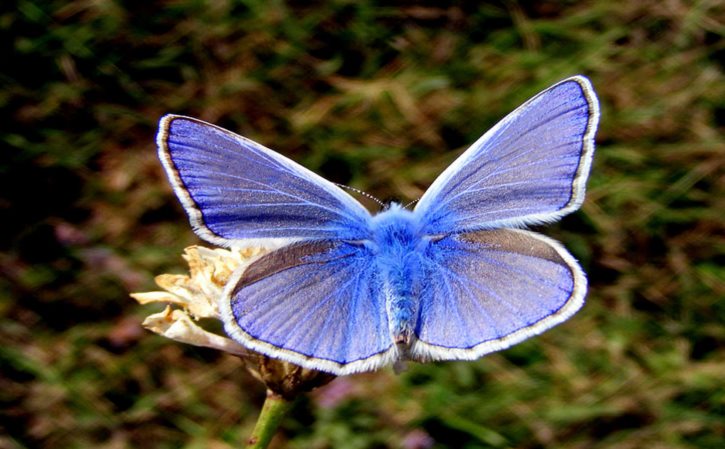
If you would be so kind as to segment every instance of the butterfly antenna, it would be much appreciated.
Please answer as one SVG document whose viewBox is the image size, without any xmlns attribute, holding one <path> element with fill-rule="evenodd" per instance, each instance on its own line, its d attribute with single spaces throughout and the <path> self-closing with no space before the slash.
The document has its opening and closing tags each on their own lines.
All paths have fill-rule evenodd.
<svg viewBox="0 0 725 449">
<path fill-rule="evenodd" d="M 414 200 L 410 202 L 405 205 L 405 209 L 407 209 L 412 205 L 418 202 L 421 199 L 417 199 L 415 200 Z"/>
<path fill-rule="evenodd" d="M 337 183 L 335 183 L 336 185 L 340 187 L 354 192 L 374 201 L 378 204 L 383 207 L 385 207 L 385 205 L 382 201 L 371 195 L 365 192 L 355 188 L 345 185 Z"/>
</svg>

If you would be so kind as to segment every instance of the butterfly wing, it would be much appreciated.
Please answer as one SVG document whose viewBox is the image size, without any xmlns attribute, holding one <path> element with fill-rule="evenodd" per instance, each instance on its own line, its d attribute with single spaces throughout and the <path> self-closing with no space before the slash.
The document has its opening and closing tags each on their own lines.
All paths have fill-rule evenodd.
<svg viewBox="0 0 725 449">
<path fill-rule="evenodd" d="M 593 141 L 599 117 L 598 101 L 588 80 L 580 75 L 565 80 L 540 93 L 510 114 L 484 135 L 439 176 L 417 204 L 415 211 L 421 222 L 424 233 L 430 235 L 503 227 L 512 227 L 553 221 L 575 210 L 581 205 L 594 149 Z"/>
<path fill-rule="evenodd" d="M 546 237 L 529 231 L 502 229 L 453 235 L 433 243 L 429 249 L 425 268 L 427 288 L 421 292 L 420 313 L 416 331 L 418 339 L 413 349 L 413 357 L 420 360 L 475 359 L 485 354 L 506 348 L 564 321 L 581 308 L 586 290 L 586 279 L 577 262 L 560 244 Z"/>
<path fill-rule="evenodd" d="M 168 115 L 161 119 L 157 140 L 160 158 L 177 195 L 186 209 L 193 227 L 200 237 L 219 246 L 267 244 L 286 244 L 293 240 L 316 239 L 359 239 L 366 235 L 367 223 L 370 216 L 363 206 L 335 185 L 277 153 L 250 140 L 197 119 L 173 115 Z"/>
<path fill-rule="evenodd" d="M 334 373 L 339 375 L 372 370 L 388 364 L 394 360 L 395 352 L 388 330 L 385 301 L 372 254 L 364 247 L 341 242 L 318 241 L 295 243 L 263 256 L 242 272 L 237 272 L 228 283 L 220 302 L 220 306 L 227 333 L 247 347 L 272 357 L 283 359 L 305 367 Z"/>
</svg>

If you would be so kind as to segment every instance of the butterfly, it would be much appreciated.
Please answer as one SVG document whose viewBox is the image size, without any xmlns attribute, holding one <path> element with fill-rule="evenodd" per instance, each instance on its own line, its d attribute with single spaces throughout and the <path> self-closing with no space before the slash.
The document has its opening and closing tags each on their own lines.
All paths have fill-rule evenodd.
<svg viewBox="0 0 725 449">
<path fill-rule="evenodd" d="M 277 247 L 232 275 L 218 302 L 226 331 L 234 340 L 257 352 L 309 368 L 340 375 L 369 371 L 400 361 L 471 360 L 508 347 L 565 321 L 582 307 L 587 287 L 586 277 L 575 259 L 560 243 L 523 227 L 552 222 L 581 207 L 590 170 L 599 115 L 598 99 L 588 79 L 577 75 L 555 84 L 527 101 L 484 134 L 439 176 L 411 210 L 395 203 L 374 215 L 338 186 L 258 143 L 198 119 L 170 114 L 161 118 L 157 140 L 160 159 L 198 237 L 220 247 Z"/>
</svg>

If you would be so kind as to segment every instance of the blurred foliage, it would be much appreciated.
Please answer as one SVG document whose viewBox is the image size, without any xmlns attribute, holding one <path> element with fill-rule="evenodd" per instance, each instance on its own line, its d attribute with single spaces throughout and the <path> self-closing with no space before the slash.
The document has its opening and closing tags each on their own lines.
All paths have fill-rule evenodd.
<svg viewBox="0 0 725 449">
<path fill-rule="evenodd" d="M 0 448 L 232 448 L 251 431 L 264 394 L 234 358 L 176 344 L 148 334 L 139 325 L 144 313 L 128 296 L 129 291 L 153 290 L 153 274 L 182 270 L 181 249 L 197 241 L 156 160 L 154 136 L 157 119 L 168 111 L 195 116 L 256 139 L 331 179 L 385 198 L 416 199 L 465 146 L 530 96 L 558 80 L 579 72 L 590 77 L 602 101 L 602 120 L 587 200 L 582 210 L 544 232 L 566 243 L 591 277 L 587 306 L 572 320 L 545 335 L 479 361 L 417 365 L 399 377 L 388 371 L 340 378 L 297 405 L 273 446 L 296 448 L 725 448 L 725 224 L 725 77 L 725 6 L 718 0 L 569 1 L 423 2 L 232 0 L 124 1 L 18 1 L 0 5 L 0 87 L 2 159 L 0 163 L 0 314 Z"/>
</svg>

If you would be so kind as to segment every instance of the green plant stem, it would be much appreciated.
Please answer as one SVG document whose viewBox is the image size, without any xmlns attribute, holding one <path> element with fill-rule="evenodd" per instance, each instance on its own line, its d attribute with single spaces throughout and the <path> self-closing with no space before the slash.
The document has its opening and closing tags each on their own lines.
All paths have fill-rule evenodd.
<svg viewBox="0 0 725 449">
<path fill-rule="evenodd" d="M 268 390 L 266 399 L 254 429 L 247 442 L 246 449 L 266 449 L 276 432 L 281 422 L 291 408 L 294 402 Z"/>
</svg>

